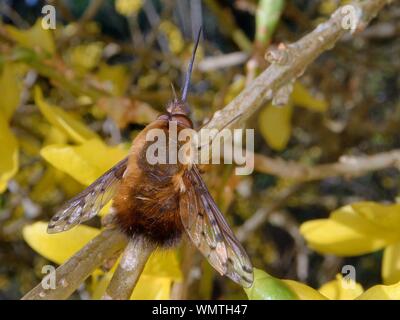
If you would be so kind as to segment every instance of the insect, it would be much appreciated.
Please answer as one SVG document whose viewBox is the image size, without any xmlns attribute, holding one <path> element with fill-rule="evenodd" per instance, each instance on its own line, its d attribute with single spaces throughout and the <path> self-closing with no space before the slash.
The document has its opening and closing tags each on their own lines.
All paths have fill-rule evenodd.
<svg viewBox="0 0 400 320">
<path fill-rule="evenodd" d="M 161 129 L 167 134 L 172 121 L 176 122 L 178 131 L 187 128 L 193 128 L 192 122 L 188 116 L 188 110 L 186 101 L 195 54 L 201 35 L 200 28 L 188 68 L 181 99 L 175 98 L 167 107 L 167 111 L 146 127 L 133 141 L 129 156 L 114 166 L 82 192 L 68 202 L 53 216 L 48 226 L 48 233 L 55 233 L 65 231 L 95 216 L 106 203 L 112 200 L 115 213 L 115 222 L 127 236 L 139 235 L 161 247 L 170 247 L 177 244 L 185 231 L 194 244 L 220 274 L 225 275 L 244 287 L 250 287 L 253 282 L 253 269 L 248 256 L 226 221 L 209 192 L 195 164 L 168 163 L 150 165 L 146 158 L 146 151 L 149 146 L 146 135 L 151 129 Z"/>
</svg>

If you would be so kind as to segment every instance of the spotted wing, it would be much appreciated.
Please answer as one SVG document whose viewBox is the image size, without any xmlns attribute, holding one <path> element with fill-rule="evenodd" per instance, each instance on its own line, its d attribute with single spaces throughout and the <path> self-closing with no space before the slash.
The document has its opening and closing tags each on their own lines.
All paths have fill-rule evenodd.
<svg viewBox="0 0 400 320">
<path fill-rule="evenodd" d="M 64 204 L 49 222 L 47 232 L 50 233 L 56 233 L 68 230 L 77 225 L 95 216 L 101 209 L 106 204 L 113 198 L 125 171 L 127 166 L 128 158 L 125 158 L 100 177 L 88 187 L 76 196 Z"/>
<path fill-rule="evenodd" d="M 198 169 L 194 166 L 184 174 L 183 180 L 185 186 L 180 195 L 180 213 L 182 222 L 189 236 L 195 245 L 206 258 L 213 267 L 221 274 L 227 276 L 237 283 L 245 287 L 250 287 L 253 282 L 253 269 L 249 257 L 235 236 L 213 199 L 200 175 Z"/>
</svg>

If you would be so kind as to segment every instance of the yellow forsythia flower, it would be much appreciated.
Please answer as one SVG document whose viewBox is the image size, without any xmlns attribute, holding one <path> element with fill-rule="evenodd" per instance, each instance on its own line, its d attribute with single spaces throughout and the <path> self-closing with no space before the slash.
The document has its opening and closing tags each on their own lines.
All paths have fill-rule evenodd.
<svg viewBox="0 0 400 320">
<path fill-rule="evenodd" d="M 117 0 L 115 3 L 115 7 L 118 13 L 123 14 L 121 15 L 129 16 L 136 13 L 142 8 L 143 4 L 143 0 Z"/>
</svg>

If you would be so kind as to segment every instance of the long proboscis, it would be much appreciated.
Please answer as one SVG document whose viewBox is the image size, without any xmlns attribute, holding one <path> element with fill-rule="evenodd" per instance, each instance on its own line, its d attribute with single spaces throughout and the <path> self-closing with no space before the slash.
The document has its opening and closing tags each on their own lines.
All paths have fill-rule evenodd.
<svg viewBox="0 0 400 320">
<path fill-rule="evenodd" d="M 186 101 L 189 88 L 190 84 L 190 80 L 192 72 L 194 62 L 196 53 L 201 36 L 202 30 L 204 28 L 200 27 L 198 32 L 194 48 L 192 54 L 191 60 L 190 60 L 185 79 L 184 86 L 182 91 L 182 95 L 181 99 L 183 103 L 184 102 Z"/>
</svg>

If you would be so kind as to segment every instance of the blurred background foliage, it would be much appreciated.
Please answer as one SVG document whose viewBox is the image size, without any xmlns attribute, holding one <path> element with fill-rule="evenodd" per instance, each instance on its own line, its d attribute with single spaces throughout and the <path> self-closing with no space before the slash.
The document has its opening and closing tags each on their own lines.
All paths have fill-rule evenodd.
<svg viewBox="0 0 400 320">
<path fill-rule="evenodd" d="M 48 221 L 58 206 L 81 190 L 127 154 L 132 139 L 146 124 L 155 119 L 172 97 L 171 83 L 179 89 L 192 47 L 192 36 L 203 23 L 204 40 L 199 51 L 189 99 L 194 123 L 199 126 L 230 101 L 269 63 L 263 58 L 267 48 L 294 41 L 328 18 L 335 9 L 347 1 L 282 1 L 230 0 L 178 1 L 136 0 L 72 1 L 7 0 L 0 3 L 0 201 L 0 299 L 18 299 L 42 279 L 42 267 L 50 262 L 60 264 L 99 232 L 100 218 L 65 235 L 47 236 L 43 221 Z M 367 288 L 380 283 L 391 285 L 400 282 L 400 205 L 384 206 L 383 203 L 396 203 L 400 185 L 398 168 L 389 168 L 357 177 L 333 177 L 311 182 L 291 181 L 256 171 L 251 176 L 235 176 L 232 165 L 207 167 L 206 181 L 219 206 L 236 231 L 257 212 L 273 207 L 266 218 L 251 232 L 241 238 L 255 266 L 278 278 L 293 279 L 280 297 L 291 298 L 302 283 L 318 289 L 307 297 L 324 298 L 355 298 Z M 247 127 L 256 129 L 255 149 L 258 154 L 290 160 L 309 165 L 335 162 L 342 157 L 377 153 L 399 148 L 400 89 L 400 7 L 398 3 L 382 11 L 371 27 L 354 38 L 345 36 L 334 49 L 323 54 L 293 86 L 291 96 L 276 97 L 247 122 Z M 194 256 L 186 263 L 187 256 L 180 249 L 169 253 L 154 253 L 134 293 L 133 298 L 173 298 L 175 282 L 187 281 L 188 298 L 246 298 L 244 291 L 228 279 L 219 277 L 200 256 Z M 99 298 L 112 274 L 112 264 L 95 272 L 72 298 Z M 355 266 L 358 285 L 351 293 L 337 290 L 343 265 Z M 44 30 L 41 25 L 42 7 L 49 3 L 57 8 L 57 26 L 55 30 Z M 255 275 L 262 287 L 274 288 L 275 282 L 260 271 Z M 247 295 L 260 299 L 264 293 L 256 288 Z"/>
</svg>

